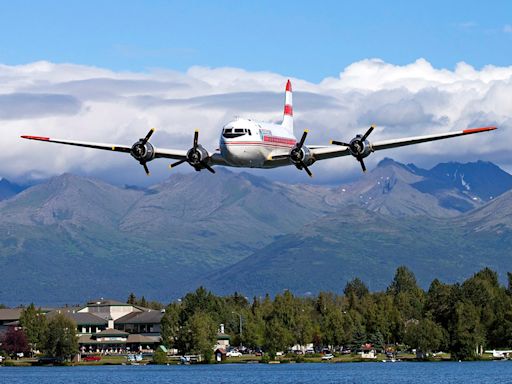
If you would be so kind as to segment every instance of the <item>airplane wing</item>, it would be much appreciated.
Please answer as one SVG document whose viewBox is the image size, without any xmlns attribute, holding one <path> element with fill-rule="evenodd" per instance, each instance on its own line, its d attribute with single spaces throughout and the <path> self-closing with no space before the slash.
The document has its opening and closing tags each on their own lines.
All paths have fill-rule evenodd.
<svg viewBox="0 0 512 384">
<path fill-rule="evenodd" d="M 439 140 L 489 131 L 495 130 L 497 127 L 483 127 L 481 128 L 474 128 L 458 131 L 429 135 L 411 137 L 381 141 L 371 143 L 371 147 L 372 151 L 394 148 L 427 142 Z M 332 145 L 328 146 L 308 146 L 308 147 L 316 160 L 321 160 L 338 157 L 346 156 L 351 154 L 348 146 L 340 145 Z"/>
<path fill-rule="evenodd" d="M 113 144 L 90 142 L 76 141 L 56 139 L 52 139 L 48 137 L 34 136 L 25 135 L 20 138 L 26 139 L 54 143 L 70 145 L 82 147 L 98 149 L 118 152 L 131 153 L 132 146 L 121 145 L 117 144 Z M 168 158 L 172 159 L 181 160 L 186 158 L 187 150 L 162 149 L 154 148 L 155 152 L 155 158 Z"/>
</svg>

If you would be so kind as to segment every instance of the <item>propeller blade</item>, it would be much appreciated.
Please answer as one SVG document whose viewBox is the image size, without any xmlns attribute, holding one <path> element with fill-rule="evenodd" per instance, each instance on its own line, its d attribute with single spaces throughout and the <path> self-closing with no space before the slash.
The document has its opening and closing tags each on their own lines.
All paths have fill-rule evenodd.
<svg viewBox="0 0 512 384">
<path fill-rule="evenodd" d="M 302 160 L 300 163 L 302 167 L 306 172 L 309 176 L 309 177 L 313 177 L 313 174 L 312 173 L 307 166 Z"/>
<path fill-rule="evenodd" d="M 145 145 L 147 143 L 154 132 L 155 130 L 155 128 L 151 128 L 147 135 L 146 136 L 142 141 L 142 144 Z"/>
<path fill-rule="evenodd" d="M 297 148 L 302 148 L 303 145 L 305 141 L 306 137 L 308 133 L 308 130 L 306 129 L 303 134 L 299 143 L 297 146 Z"/>
<path fill-rule="evenodd" d="M 145 171 L 148 176 L 150 175 L 150 172 L 146 163 L 144 163 L 146 162 L 142 163 L 142 165 Z"/>
<path fill-rule="evenodd" d="M 374 129 L 374 128 L 373 124 L 362 137 L 361 140 L 361 141 L 365 141 L 367 138 L 371 133 Z"/>
<path fill-rule="evenodd" d="M 215 172 L 215 171 L 211 166 L 204 162 L 201 164 L 210 172 L 214 174 Z"/>
<path fill-rule="evenodd" d="M 343 142 L 332 140 L 331 139 L 331 144 L 336 145 L 344 146 L 348 147 L 351 145 Z"/>
<path fill-rule="evenodd" d="M 199 131 L 196 129 L 194 133 L 193 148 L 195 150 L 197 149 L 198 143 L 198 137 Z"/>
<path fill-rule="evenodd" d="M 366 167 L 362 158 L 359 158 L 358 161 L 360 162 L 363 172 L 366 172 L 367 171 Z"/>
<path fill-rule="evenodd" d="M 172 168 L 177 166 L 187 161 L 187 159 L 183 159 L 181 160 L 180 160 L 176 162 L 169 165 L 169 168 Z"/>
</svg>

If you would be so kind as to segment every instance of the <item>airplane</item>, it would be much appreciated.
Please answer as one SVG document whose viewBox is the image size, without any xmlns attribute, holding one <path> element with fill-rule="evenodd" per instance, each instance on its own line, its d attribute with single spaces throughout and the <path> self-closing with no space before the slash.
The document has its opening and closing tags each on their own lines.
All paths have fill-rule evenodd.
<svg viewBox="0 0 512 384">
<path fill-rule="evenodd" d="M 311 178 L 313 175 L 309 167 L 317 161 L 351 155 L 360 163 L 364 173 L 367 169 L 363 159 L 376 151 L 495 130 L 494 126 L 477 128 L 420 136 L 372 142 L 367 139 L 374 129 L 373 125 L 363 134 L 358 134 L 351 140 L 347 142 L 332 140 L 330 145 L 305 145 L 308 131 L 305 129 L 299 141 L 294 134 L 292 94 L 292 86 L 289 79 L 286 84 L 283 118 L 281 124 L 268 123 L 242 118 L 237 118 L 225 124 L 221 132 L 219 149 L 211 153 L 199 143 L 199 130 L 194 131 L 192 147 L 187 150 L 156 148 L 149 141 L 155 129 L 151 129 L 145 137 L 141 138 L 132 145 L 125 145 L 54 139 L 47 137 L 24 135 L 20 137 L 26 139 L 120 152 L 128 153 L 142 165 L 147 175 L 151 174 L 146 163 L 158 158 L 165 158 L 178 160 L 168 166 L 173 168 L 186 162 L 197 171 L 205 169 L 215 174 L 214 166 L 223 166 L 257 168 L 273 168 L 292 165 L 300 170 L 304 170 Z"/>
<path fill-rule="evenodd" d="M 494 350 L 486 350 L 485 353 L 488 354 L 492 354 L 492 357 L 495 359 L 508 359 L 512 354 L 512 350 L 496 350 L 492 349 Z"/>
</svg>

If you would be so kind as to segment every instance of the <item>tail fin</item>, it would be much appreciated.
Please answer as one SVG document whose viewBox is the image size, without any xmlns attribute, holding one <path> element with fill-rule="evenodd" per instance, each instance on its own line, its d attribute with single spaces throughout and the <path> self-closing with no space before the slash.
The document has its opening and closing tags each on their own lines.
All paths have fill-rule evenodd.
<svg viewBox="0 0 512 384">
<path fill-rule="evenodd" d="M 292 94 L 292 89 L 290 80 L 288 80 L 286 85 L 285 98 L 284 113 L 282 125 L 284 128 L 288 130 L 293 134 L 293 117 Z"/>
</svg>

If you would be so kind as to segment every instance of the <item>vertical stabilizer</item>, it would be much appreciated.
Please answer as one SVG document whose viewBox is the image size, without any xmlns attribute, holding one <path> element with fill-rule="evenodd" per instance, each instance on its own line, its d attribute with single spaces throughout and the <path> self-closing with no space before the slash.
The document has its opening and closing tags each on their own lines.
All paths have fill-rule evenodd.
<svg viewBox="0 0 512 384">
<path fill-rule="evenodd" d="M 292 88 L 290 80 L 288 80 L 286 85 L 285 96 L 284 114 L 283 119 L 282 126 L 287 130 L 293 135 L 293 117 L 292 94 Z"/>
</svg>

